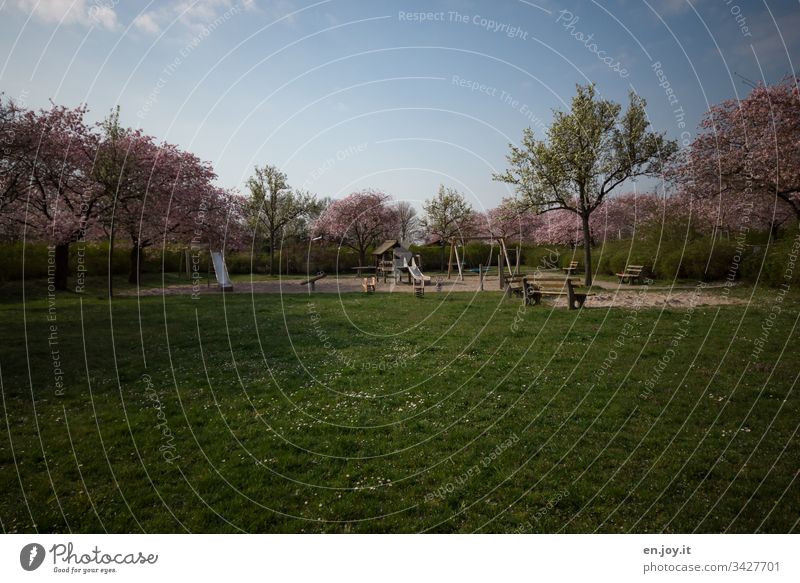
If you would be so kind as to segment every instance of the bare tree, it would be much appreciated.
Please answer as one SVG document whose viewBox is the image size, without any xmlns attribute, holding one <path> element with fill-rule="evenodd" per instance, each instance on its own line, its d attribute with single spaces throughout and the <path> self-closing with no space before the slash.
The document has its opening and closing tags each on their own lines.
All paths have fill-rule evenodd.
<svg viewBox="0 0 800 583">
<path fill-rule="evenodd" d="M 419 225 L 419 221 L 416 208 L 408 201 L 401 201 L 396 204 L 396 209 L 398 221 L 399 238 L 404 245 L 411 243 L 415 238 L 418 232 Z"/>
</svg>

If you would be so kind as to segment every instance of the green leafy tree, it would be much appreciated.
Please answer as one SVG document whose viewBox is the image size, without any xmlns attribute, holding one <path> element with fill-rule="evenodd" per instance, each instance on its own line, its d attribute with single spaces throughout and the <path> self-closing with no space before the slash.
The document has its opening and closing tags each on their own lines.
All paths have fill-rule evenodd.
<svg viewBox="0 0 800 583">
<path fill-rule="evenodd" d="M 255 172 L 246 183 L 251 195 L 247 212 L 250 227 L 256 234 L 261 235 L 266 239 L 269 247 L 269 272 L 271 276 L 274 272 L 274 256 L 278 241 L 285 233 L 302 223 L 307 215 L 314 212 L 318 203 L 313 195 L 304 191 L 294 191 L 289 187 L 286 175 L 275 166 L 267 165 L 260 168 L 255 166 Z"/>
<path fill-rule="evenodd" d="M 444 264 L 445 246 L 448 241 L 468 235 L 473 226 L 474 213 L 472 207 L 458 190 L 440 185 L 436 196 L 422 204 L 425 214 L 421 222 L 422 227 L 429 237 L 438 237 L 440 241 L 441 253 L 440 269 L 444 271 Z"/>
<path fill-rule="evenodd" d="M 583 232 L 585 279 L 586 286 L 592 283 L 590 216 L 612 191 L 627 180 L 640 176 L 661 174 L 664 166 L 677 150 L 676 142 L 668 140 L 661 134 L 649 131 L 644 99 L 631 92 L 628 109 L 623 114 L 621 105 L 598 97 L 594 85 L 578 86 L 569 112 L 556 111 L 545 140 L 537 140 L 531 127 L 524 130 L 521 147 L 511 145 L 507 158 L 510 168 L 503 173 L 494 175 L 493 179 L 514 185 L 519 199 L 539 214 L 560 208 L 576 213 L 581 219 Z"/>
</svg>

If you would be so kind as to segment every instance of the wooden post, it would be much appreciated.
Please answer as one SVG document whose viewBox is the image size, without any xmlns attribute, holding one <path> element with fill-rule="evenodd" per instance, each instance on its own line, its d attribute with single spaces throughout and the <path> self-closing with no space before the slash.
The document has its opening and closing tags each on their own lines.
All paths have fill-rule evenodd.
<svg viewBox="0 0 800 583">
<path fill-rule="evenodd" d="M 449 280 L 451 276 L 452 264 L 453 252 L 454 248 L 453 245 L 453 241 L 451 241 L 449 257 L 448 264 L 448 280 Z"/>
<path fill-rule="evenodd" d="M 498 265 L 499 283 L 499 287 L 502 291 L 504 288 L 504 257 L 502 252 L 498 254 Z"/>
<path fill-rule="evenodd" d="M 479 289 L 480 291 L 484 291 L 484 278 L 483 265 L 479 263 Z"/>
<path fill-rule="evenodd" d="M 569 277 L 566 281 L 568 300 L 568 310 L 575 310 L 575 298 L 574 289 L 570 278 Z"/>
<path fill-rule="evenodd" d="M 501 246 L 504 257 L 505 262 L 509 271 L 509 275 L 513 275 L 512 271 L 512 266 L 508 255 L 507 248 L 505 244 L 505 240 L 502 238 L 500 239 L 501 243 Z"/>
<path fill-rule="evenodd" d="M 458 281 L 463 281 L 462 264 L 462 263 L 461 259 L 459 255 L 457 246 L 455 246 L 455 254 L 456 262 L 458 269 Z"/>
</svg>

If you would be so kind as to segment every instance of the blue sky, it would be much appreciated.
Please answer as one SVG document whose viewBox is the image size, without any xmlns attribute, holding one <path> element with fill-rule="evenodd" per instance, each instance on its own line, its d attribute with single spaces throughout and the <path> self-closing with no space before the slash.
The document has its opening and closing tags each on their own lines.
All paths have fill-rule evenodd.
<svg viewBox="0 0 800 583">
<path fill-rule="evenodd" d="M 524 127 L 531 126 L 542 136 L 554 108 L 566 108 L 577 84 L 595 81 L 602 95 L 623 102 L 631 89 L 646 98 L 653 127 L 676 139 L 690 139 L 709 104 L 746 94 L 748 88 L 736 75 L 773 82 L 794 71 L 800 58 L 800 4 L 792 1 L 706 0 L 621 0 L 601 2 L 500 0 L 411 2 L 335 0 L 168 0 L 148 2 L 109 0 L 7 0 L 0 5 L 0 90 L 30 107 L 46 107 L 50 100 L 66 105 L 89 104 L 93 121 L 120 104 L 123 122 L 192 151 L 215 165 L 221 186 L 242 188 L 254 164 L 274 163 L 286 171 L 293 187 L 304 187 L 323 196 L 341 197 L 358 188 L 373 187 L 418 204 L 435 193 L 439 182 L 463 190 L 477 208 L 492 207 L 511 192 L 506 185 L 491 181 L 491 174 L 504 168 L 508 142 L 517 142 Z"/>
</svg>

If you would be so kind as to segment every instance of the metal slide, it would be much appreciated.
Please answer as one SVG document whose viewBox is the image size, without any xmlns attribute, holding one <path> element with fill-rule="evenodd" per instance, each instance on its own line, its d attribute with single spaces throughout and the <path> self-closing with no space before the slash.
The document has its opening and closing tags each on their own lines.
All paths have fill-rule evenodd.
<svg viewBox="0 0 800 583">
<path fill-rule="evenodd" d="M 220 252 L 216 251 L 212 251 L 210 252 L 214 268 L 216 278 L 222 291 L 233 291 L 233 286 L 229 277 L 227 267 L 224 258 Z"/>
<path fill-rule="evenodd" d="M 413 259 L 410 265 L 404 260 L 405 266 L 409 271 L 412 277 L 419 280 L 426 281 L 430 281 L 430 276 L 425 276 L 420 270 Z"/>
</svg>

